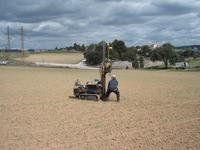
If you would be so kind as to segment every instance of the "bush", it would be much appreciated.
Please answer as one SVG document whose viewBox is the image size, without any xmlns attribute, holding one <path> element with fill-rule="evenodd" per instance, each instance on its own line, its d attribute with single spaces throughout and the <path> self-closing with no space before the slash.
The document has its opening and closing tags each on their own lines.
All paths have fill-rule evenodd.
<svg viewBox="0 0 200 150">
<path fill-rule="evenodd" d="M 144 68 L 144 59 L 141 55 L 139 59 L 139 64 L 140 68 Z"/>
<path fill-rule="evenodd" d="M 132 66 L 133 68 L 138 69 L 139 68 L 139 64 L 137 59 L 136 59 L 132 61 Z"/>
</svg>

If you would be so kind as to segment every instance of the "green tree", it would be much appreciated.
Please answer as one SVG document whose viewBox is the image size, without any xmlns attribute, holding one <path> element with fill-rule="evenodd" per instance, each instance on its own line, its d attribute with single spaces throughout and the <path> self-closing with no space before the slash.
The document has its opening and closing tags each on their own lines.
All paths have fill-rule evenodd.
<svg viewBox="0 0 200 150">
<path fill-rule="evenodd" d="M 180 51 L 180 55 L 186 58 L 191 57 L 193 56 L 193 52 L 191 48 L 188 49 L 184 50 L 186 51 Z"/>
<path fill-rule="evenodd" d="M 85 45 L 83 44 L 82 43 L 81 50 L 81 51 L 85 51 L 86 49 Z"/>
<path fill-rule="evenodd" d="M 150 60 L 154 62 L 154 61 L 161 60 L 161 57 L 159 51 L 161 49 L 155 49 L 151 51 L 150 54 Z"/>
<path fill-rule="evenodd" d="M 79 51 L 81 51 L 82 48 L 79 44 L 75 43 L 74 42 L 74 47 L 73 45 L 74 50 Z"/>
<path fill-rule="evenodd" d="M 174 46 L 169 43 L 164 43 L 166 44 L 163 44 L 161 48 L 159 50 L 160 57 L 163 62 L 164 62 L 165 68 L 168 68 L 168 64 L 176 57 L 176 54 Z"/>
<path fill-rule="evenodd" d="M 151 52 L 151 50 L 149 46 L 147 45 L 143 45 L 145 46 L 142 46 L 140 51 L 138 51 L 138 55 L 139 54 L 144 57 L 149 57 Z"/>
<path fill-rule="evenodd" d="M 86 59 L 86 63 L 90 65 L 96 65 L 101 63 L 102 61 L 102 52 L 103 54 L 102 49 L 102 47 L 103 43 L 101 42 L 97 44 L 90 44 L 87 48 L 87 49 L 84 54 L 84 56 Z"/>
<path fill-rule="evenodd" d="M 170 60 L 170 64 L 174 64 L 173 65 L 177 62 L 181 62 L 185 61 L 185 57 L 179 54 L 180 53 L 175 53 L 174 55 Z"/>
<path fill-rule="evenodd" d="M 175 50 L 174 46 L 169 43 L 166 43 L 161 46 L 161 47 L 151 51 L 150 55 L 150 59 L 153 61 L 159 60 L 163 61 L 164 64 L 166 69 L 167 67 L 168 69 L 168 64 L 170 63 L 174 63 L 175 59 L 177 56 L 177 54 Z"/>
<path fill-rule="evenodd" d="M 126 49 L 126 52 L 122 53 L 122 57 L 123 59 L 121 60 L 125 60 L 133 62 L 133 61 L 137 59 L 136 57 L 137 53 L 137 49 L 134 47 L 130 47 Z"/>
<path fill-rule="evenodd" d="M 137 58 L 133 60 L 132 63 L 132 67 L 136 69 L 140 68 L 139 67 L 139 64 Z"/>
<path fill-rule="evenodd" d="M 141 56 L 139 58 L 139 62 L 140 66 L 139 64 L 140 68 L 144 68 L 144 58 L 145 57 Z"/>
<path fill-rule="evenodd" d="M 84 57 L 86 58 L 86 63 L 90 65 L 96 65 L 102 62 L 102 56 L 99 52 L 95 51 L 89 51 L 86 53 L 84 53 Z"/>
<path fill-rule="evenodd" d="M 124 41 L 120 40 L 116 40 L 116 38 L 112 43 L 113 51 L 112 49 L 111 56 L 114 60 L 115 59 L 123 60 L 124 52 L 125 54 L 127 49 L 125 44 Z"/>
</svg>

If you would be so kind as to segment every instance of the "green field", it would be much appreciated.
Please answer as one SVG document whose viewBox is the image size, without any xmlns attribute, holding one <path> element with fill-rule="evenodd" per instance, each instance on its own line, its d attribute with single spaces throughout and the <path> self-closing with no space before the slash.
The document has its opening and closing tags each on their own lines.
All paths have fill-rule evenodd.
<svg viewBox="0 0 200 150">
<path fill-rule="evenodd" d="M 199 59 L 195 59 L 190 62 L 189 65 L 191 68 L 198 68 L 196 67 L 200 68 L 200 57 Z"/>
</svg>

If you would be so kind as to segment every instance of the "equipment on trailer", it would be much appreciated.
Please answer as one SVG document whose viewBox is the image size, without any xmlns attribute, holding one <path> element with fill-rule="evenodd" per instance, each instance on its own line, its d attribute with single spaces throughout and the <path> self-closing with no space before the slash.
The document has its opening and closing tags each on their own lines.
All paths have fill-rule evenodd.
<svg viewBox="0 0 200 150">
<path fill-rule="evenodd" d="M 106 48 L 106 46 L 105 42 L 103 42 L 103 61 L 100 67 L 100 80 L 96 79 L 91 82 L 87 82 L 84 86 L 78 79 L 75 83 L 73 91 L 75 97 L 81 99 L 95 100 L 102 99 L 102 101 L 105 96 L 106 90 L 106 75 L 107 73 L 111 73 L 112 69 L 112 63 L 110 59 L 109 58 L 109 51 L 112 50 L 112 47 L 109 45 L 108 44 Z M 106 49 L 108 50 L 107 57 L 106 59 L 105 54 L 106 56 L 105 52 Z"/>
</svg>

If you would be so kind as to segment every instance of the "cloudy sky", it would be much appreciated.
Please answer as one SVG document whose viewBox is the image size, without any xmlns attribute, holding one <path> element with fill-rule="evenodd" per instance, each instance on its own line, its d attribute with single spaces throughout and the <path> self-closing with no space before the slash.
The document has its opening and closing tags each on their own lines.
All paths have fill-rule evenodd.
<svg viewBox="0 0 200 150">
<path fill-rule="evenodd" d="M 11 34 L 11 47 L 14 48 L 20 47 L 20 27 L 24 26 L 25 42 L 25 48 L 49 48 L 62 47 L 71 45 L 75 42 L 88 44 L 94 42 L 98 42 L 102 40 L 111 41 L 115 39 L 120 39 L 125 41 L 127 45 L 138 45 L 159 42 L 170 42 L 176 46 L 194 44 L 200 44 L 200 0 L 0 0 L 0 47 L 5 47 L 7 42 L 6 39 L 6 29 L 9 25 Z"/>
</svg>

